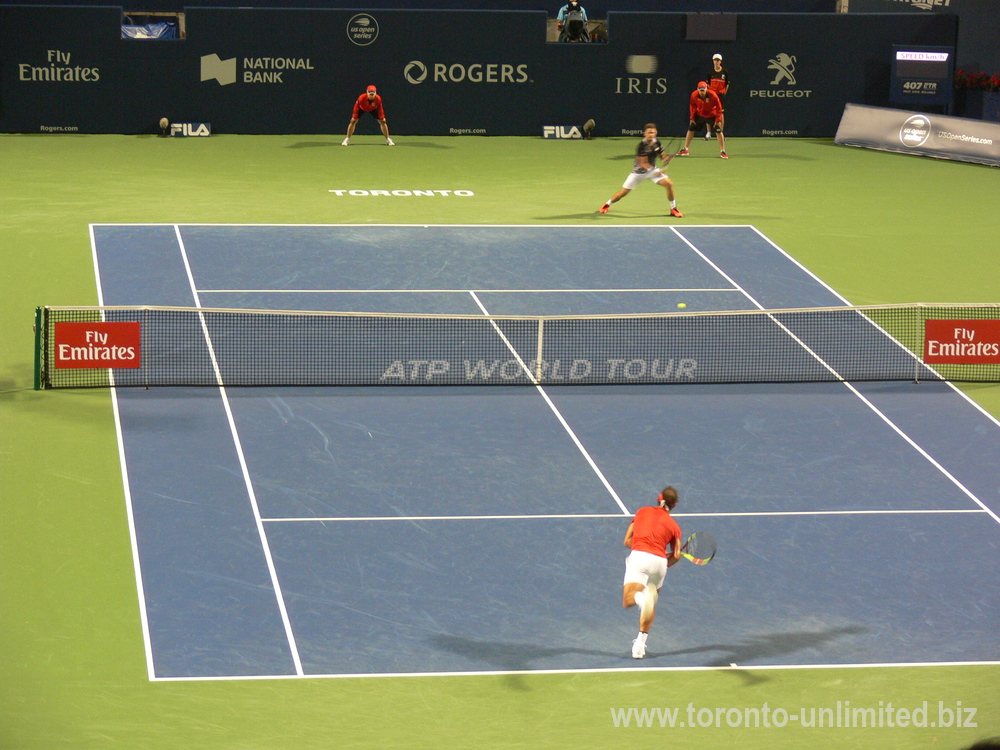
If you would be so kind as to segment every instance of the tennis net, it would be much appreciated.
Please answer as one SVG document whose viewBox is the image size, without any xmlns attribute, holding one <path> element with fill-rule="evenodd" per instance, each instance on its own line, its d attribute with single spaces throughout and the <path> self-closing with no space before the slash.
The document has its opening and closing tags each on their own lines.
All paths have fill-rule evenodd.
<svg viewBox="0 0 1000 750">
<path fill-rule="evenodd" d="M 467 316 L 157 307 L 46 307 L 36 310 L 36 387 L 337 385 L 738 383 L 894 380 L 1000 381 L 1000 304 L 921 304 L 605 316 Z"/>
</svg>

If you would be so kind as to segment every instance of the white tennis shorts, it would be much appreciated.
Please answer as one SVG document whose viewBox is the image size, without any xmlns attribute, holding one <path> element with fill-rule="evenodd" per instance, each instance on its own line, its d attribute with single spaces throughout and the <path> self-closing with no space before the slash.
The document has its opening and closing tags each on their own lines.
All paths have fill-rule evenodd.
<svg viewBox="0 0 1000 750">
<path fill-rule="evenodd" d="M 623 584 L 636 583 L 645 586 L 649 584 L 655 585 L 658 590 L 662 588 L 667 570 L 667 559 L 647 552 L 633 550 L 627 557 Z"/>
<path fill-rule="evenodd" d="M 644 173 L 640 173 L 630 172 L 622 186 L 630 190 L 637 188 L 644 180 L 650 180 L 656 183 L 668 176 L 660 168 L 653 168 Z"/>
</svg>

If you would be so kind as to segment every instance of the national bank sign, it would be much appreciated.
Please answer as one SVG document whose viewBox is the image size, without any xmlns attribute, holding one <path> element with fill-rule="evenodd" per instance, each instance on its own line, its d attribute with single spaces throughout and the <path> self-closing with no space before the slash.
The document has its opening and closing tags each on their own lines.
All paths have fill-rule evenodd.
<svg viewBox="0 0 1000 750">
<path fill-rule="evenodd" d="M 214 53 L 201 57 L 201 82 L 214 81 L 223 86 L 235 83 L 239 80 L 247 84 L 282 84 L 287 82 L 300 71 L 311 71 L 315 69 L 309 58 L 277 57 L 242 57 L 242 71 L 237 70 L 238 57 L 223 59 Z"/>
</svg>

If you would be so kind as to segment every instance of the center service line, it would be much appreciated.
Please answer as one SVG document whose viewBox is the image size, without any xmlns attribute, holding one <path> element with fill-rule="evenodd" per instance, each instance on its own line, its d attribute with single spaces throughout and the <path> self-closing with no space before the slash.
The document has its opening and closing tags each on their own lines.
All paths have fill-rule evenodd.
<svg viewBox="0 0 1000 750">
<path fill-rule="evenodd" d="M 495 321 L 491 320 L 491 324 L 516 359 L 560 423 L 566 431 L 589 465 L 626 516 L 632 515 L 581 442 L 537 380 Z M 491 315 L 473 290 L 468 291 L 475 302 L 486 316 Z"/>
</svg>

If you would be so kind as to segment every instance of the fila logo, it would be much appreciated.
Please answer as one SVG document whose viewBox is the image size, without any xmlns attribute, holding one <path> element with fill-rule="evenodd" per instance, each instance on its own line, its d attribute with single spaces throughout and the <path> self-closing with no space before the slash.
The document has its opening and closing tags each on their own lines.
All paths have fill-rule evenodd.
<svg viewBox="0 0 1000 750">
<path fill-rule="evenodd" d="M 543 138 L 550 139 L 582 139 L 582 135 L 579 129 L 575 126 L 550 126 L 543 126 Z"/>
<path fill-rule="evenodd" d="M 172 123 L 170 127 L 171 132 L 171 136 L 192 137 L 206 137 L 210 136 L 210 124 L 206 123 Z"/>
</svg>

